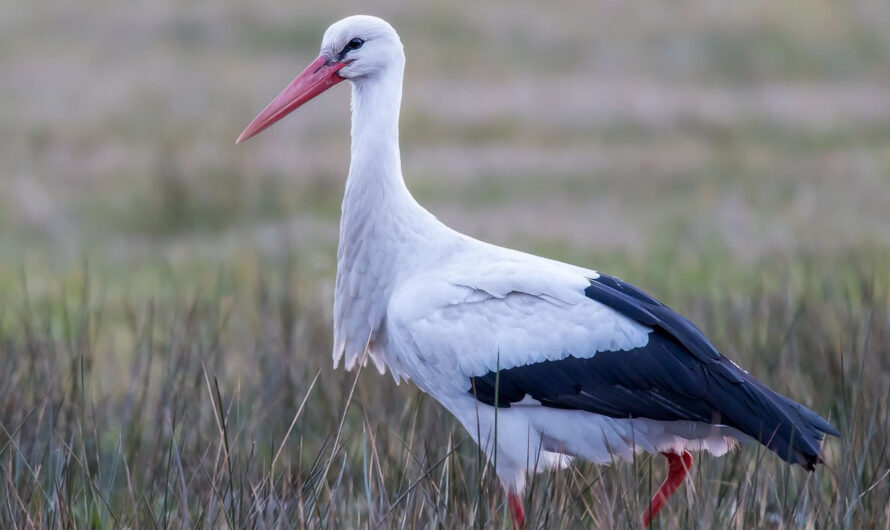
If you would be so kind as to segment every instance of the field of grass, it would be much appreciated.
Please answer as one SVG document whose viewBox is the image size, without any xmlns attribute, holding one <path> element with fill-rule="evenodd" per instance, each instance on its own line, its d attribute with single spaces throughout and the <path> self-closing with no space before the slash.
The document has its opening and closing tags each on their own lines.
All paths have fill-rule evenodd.
<svg viewBox="0 0 890 530">
<path fill-rule="evenodd" d="M 0 372 L 0 528 L 510 528 L 504 499 L 492 470 L 454 419 L 415 388 L 369 369 L 350 374 L 331 367 L 331 310 L 339 207 L 348 156 L 348 90 L 340 86 L 246 145 L 232 144 L 242 127 L 312 58 L 325 26 L 342 16 L 363 11 L 387 17 L 401 33 L 408 57 L 402 147 L 406 180 L 418 199 L 445 222 L 476 237 L 602 270 L 642 287 L 696 322 L 720 350 L 769 385 L 830 418 L 844 436 L 825 442 L 825 465 L 810 475 L 758 447 L 745 446 L 723 458 L 700 457 L 691 478 L 653 525 L 662 528 L 890 528 L 890 8 L 882 1 L 827 2 L 670 3 L 492 1 L 469 9 L 437 3 L 331 1 L 313 7 L 277 0 L 201 2 L 16 2 L 0 1 Z M 635 462 L 596 467 L 585 464 L 535 477 L 526 498 L 530 528 L 637 528 L 637 516 L 665 474 L 663 459 L 640 456 Z"/>
</svg>

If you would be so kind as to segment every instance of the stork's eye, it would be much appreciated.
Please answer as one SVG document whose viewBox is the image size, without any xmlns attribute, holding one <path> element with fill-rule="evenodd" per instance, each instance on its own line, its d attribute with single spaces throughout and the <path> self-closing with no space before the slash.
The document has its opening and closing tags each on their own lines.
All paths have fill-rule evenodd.
<svg viewBox="0 0 890 530">
<path fill-rule="evenodd" d="M 345 49 L 348 50 L 354 50 L 358 49 L 362 47 L 365 41 L 359 38 L 354 38 L 346 45 Z"/>
</svg>

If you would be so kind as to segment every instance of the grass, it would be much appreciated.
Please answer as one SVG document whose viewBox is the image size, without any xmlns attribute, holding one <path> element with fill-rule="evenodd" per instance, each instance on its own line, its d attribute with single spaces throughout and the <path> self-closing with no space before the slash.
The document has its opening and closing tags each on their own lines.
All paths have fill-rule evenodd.
<svg viewBox="0 0 890 530">
<path fill-rule="evenodd" d="M 89 267 L 73 278 L 35 277 L 23 272 L 0 317 L 0 419 L 0 525 L 8 527 L 250 527 L 326 528 L 335 527 L 509 527 L 499 486 L 473 444 L 440 407 L 413 388 L 367 370 L 355 374 L 331 370 L 326 287 L 295 272 L 291 262 L 250 261 L 196 277 L 175 271 L 148 288 L 117 285 Z M 703 325 L 719 348 L 766 382 L 830 417 L 844 437 L 826 442 L 826 464 L 812 474 L 788 466 L 760 447 L 746 446 L 724 458 L 700 457 L 691 480 L 658 520 L 660 527 L 879 528 L 890 518 L 890 408 L 887 403 L 890 381 L 890 279 L 881 259 L 844 259 L 762 263 L 759 274 L 737 275 L 731 290 L 725 274 L 712 274 L 720 257 L 688 266 L 679 256 L 659 258 L 674 265 L 644 276 L 644 283 Z M 530 527 L 636 527 L 636 517 L 665 472 L 661 459 L 640 455 L 635 462 L 599 467 L 585 464 L 535 477 L 526 497 Z M 632 265 L 614 267 L 635 275 Z"/>
</svg>

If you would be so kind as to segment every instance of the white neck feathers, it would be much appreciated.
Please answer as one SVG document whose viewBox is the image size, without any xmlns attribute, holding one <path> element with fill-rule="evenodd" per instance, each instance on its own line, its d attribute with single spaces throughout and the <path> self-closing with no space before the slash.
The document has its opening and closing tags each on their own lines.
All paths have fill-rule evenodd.
<svg viewBox="0 0 890 530">
<path fill-rule="evenodd" d="M 363 356 L 366 348 L 377 366 L 382 370 L 383 354 L 377 342 L 388 302 L 398 275 L 410 269 L 425 242 L 443 226 L 415 201 L 405 186 L 401 171 L 398 127 L 403 71 L 403 64 L 397 64 L 370 76 L 353 80 L 352 101 L 352 157 L 342 207 L 334 315 L 334 354 L 335 364 L 345 353 L 345 365 L 350 368 Z"/>
<path fill-rule="evenodd" d="M 348 201 L 369 201 L 382 195 L 408 194 L 401 172 L 399 144 L 399 117 L 401 102 L 403 67 L 392 67 L 373 76 L 353 81 L 352 94 L 352 120 L 351 161 L 344 206 L 358 206 Z"/>
</svg>

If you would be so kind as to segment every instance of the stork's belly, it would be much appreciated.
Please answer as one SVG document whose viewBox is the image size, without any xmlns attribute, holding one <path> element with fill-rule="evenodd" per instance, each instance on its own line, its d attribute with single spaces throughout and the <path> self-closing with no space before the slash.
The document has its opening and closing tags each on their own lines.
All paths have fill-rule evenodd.
<svg viewBox="0 0 890 530">
<path fill-rule="evenodd" d="M 688 421 L 665 422 L 640 418 L 613 418 L 584 411 L 557 409 L 533 405 L 497 409 L 479 402 L 471 396 L 460 396 L 438 400 L 458 419 L 474 440 L 489 453 L 497 445 L 499 455 L 533 468 L 541 453 L 557 453 L 598 463 L 609 463 L 618 458 L 630 459 L 637 452 L 704 450 L 716 455 L 722 455 L 734 447 L 739 440 L 745 441 L 749 438 L 731 427 Z"/>
</svg>

